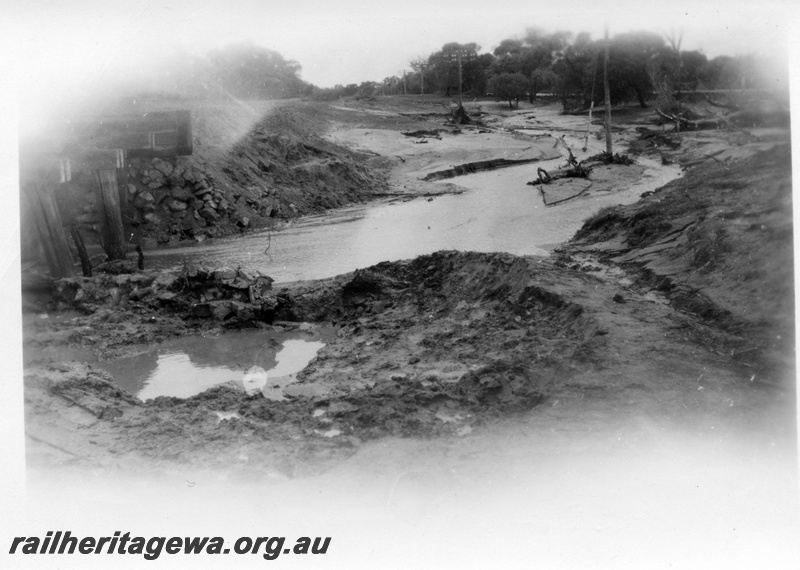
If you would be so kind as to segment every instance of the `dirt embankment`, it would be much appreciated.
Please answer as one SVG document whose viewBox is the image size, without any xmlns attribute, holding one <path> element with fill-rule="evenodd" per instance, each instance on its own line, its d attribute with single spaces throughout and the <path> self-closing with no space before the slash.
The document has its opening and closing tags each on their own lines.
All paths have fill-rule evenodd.
<svg viewBox="0 0 800 570">
<path fill-rule="evenodd" d="M 791 166 L 789 142 L 779 140 L 743 148 L 732 145 L 728 152 L 739 152 L 733 159 L 718 153 L 722 160 L 709 160 L 705 148 L 684 153 L 680 158 L 691 165 L 685 176 L 668 184 L 635 204 L 606 209 L 589 219 L 570 242 L 559 250 L 561 265 L 599 270 L 598 263 L 624 268 L 631 279 L 628 287 L 639 292 L 656 291 L 664 294 L 674 308 L 694 316 L 724 334 L 715 338 L 697 337 L 697 341 L 713 349 L 727 353 L 763 379 L 785 378 L 793 369 L 794 323 L 793 236 Z"/>
</svg>

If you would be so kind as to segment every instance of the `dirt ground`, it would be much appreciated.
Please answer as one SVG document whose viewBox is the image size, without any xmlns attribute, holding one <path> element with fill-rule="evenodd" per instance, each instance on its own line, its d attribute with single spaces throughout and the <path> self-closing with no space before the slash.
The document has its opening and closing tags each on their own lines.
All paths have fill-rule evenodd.
<svg viewBox="0 0 800 570">
<path fill-rule="evenodd" d="M 781 527 L 768 541 L 773 556 L 786 546 L 785 533 L 799 522 L 788 504 L 797 467 L 791 176 L 788 129 L 673 133 L 654 125 L 649 112 L 622 114 L 617 138 L 626 153 L 682 164 L 685 175 L 632 205 L 607 209 L 587 221 L 575 237 L 548 258 L 448 251 L 395 263 L 385 263 L 326 280 L 291 284 L 253 296 L 210 272 L 188 268 L 179 276 L 150 273 L 76 280 L 60 286 L 53 297 L 28 297 L 24 332 L 26 441 L 29 468 L 36 479 L 120 476 L 162 481 L 270 487 L 297 499 L 315 484 L 347 497 L 368 496 L 384 503 L 403 533 L 418 525 L 459 529 L 469 504 L 488 516 L 514 520 L 513 537 L 540 530 L 537 515 L 510 514 L 514 503 L 537 504 L 542 516 L 597 521 L 598 535 L 572 529 L 574 539 L 592 544 L 648 534 L 636 527 L 636 506 L 655 499 L 662 516 L 647 519 L 668 538 L 677 523 L 694 534 L 671 554 L 681 560 L 728 540 L 727 525 L 702 524 L 743 492 L 747 513 L 725 512 L 720 517 Z M 326 140 L 375 156 L 373 166 L 389 167 L 389 194 L 425 194 L 433 188 L 424 175 L 467 162 L 553 158 L 555 139 L 546 132 L 565 134 L 575 149 L 584 139 L 586 116 L 561 116 L 552 105 L 508 110 L 503 103 L 473 102 L 466 107 L 481 123 L 458 127 L 444 123 L 447 102 L 411 97 L 316 107 L 307 112 L 326 127 Z M 333 323 L 339 331 L 285 392 L 288 399 L 276 402 L 225 384 L 188 399 L 160 398 L 142 402 L 121 390 L 96 364 L 174 336 L 259 327 L 267 331 L 311 327 Z M 570 499 L 581 487 L 608 511 L 588 512 Z M 695 483 L 709 485 L 721 485 L 693 503 L 683 493 Z M 743 539 L 740 555 L 763 538 L 754 530 Z M 196 310 L 213 288 L 215 303 L 205 314 Z M 557 560 L 553 544 L 540 546 L 545 560 Z M 668 514 L 671 504 L 689 517 L 679 523 Z M 602 537 L 616 515 L 628 522 Z M 225 320 L 208 318 L 225 303 Z M 570 530 L 553 522 L 549 530 L 559 535 Z M 624 484 L 625 499 L 608 490 Z M 489 484 L 500 477 L 508 493 Z M 636 130 L 645 126 L 660 133 L 656 137 Z M 671 556 L 653 546 L 665 564 Z M 518 133 L 519 129 L 541 130 L 540 135 Z M 547 487 L 561 498 L 547 500 Z M 599 178 L 613 181 L 613 169 Z"/>
</svg>

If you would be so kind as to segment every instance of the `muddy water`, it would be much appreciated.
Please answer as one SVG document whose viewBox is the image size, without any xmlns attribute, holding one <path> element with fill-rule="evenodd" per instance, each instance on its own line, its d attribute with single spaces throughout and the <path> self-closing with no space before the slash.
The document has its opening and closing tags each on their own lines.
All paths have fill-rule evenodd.
<svg viewBox="0 0 800 570">
<path fill-rule="evenodd" d="M 447 181 L 468 189 L 462 194 L 342 210 L 329 215 L 305 218 L 292 227 L 279 232 L 254 234 L 239 238 L 217 240 L 212 244 L 148 253 L 148 266 L 156 268 L 179 267 L 185 260 L 200 263 L 257 269 L 281 282 L 330 277 L 385 261 L 407 259 L 445 249 L 488 252 L 502 251 L 520 255 L 546 255 L 552 247 L 569 239 L 586 219 L 605 206 L 629 203 L 638 200 L 642 192 L 655 189 L 679 175 L 677 167 L 666 167 L 646 159 L 638 159 L 644 170 L 643 178 L 613 191 L 590 192 L 587 196 L 552 207 L 545 207 L 538 191 L 525 183 L 536 178 L 536 167 L 552 169 L 562 165 L 563 159 L 543 162 L 456 177 Z"/>
<path fill-rule="evenodd" d="M 334 336 L 333 327 L 320 327 L 314 332 L 273 333 L 262 331 L 249 331 L 229 332 L 223 335 L 204 337 L 192 336 L 168 341 L 139 354 L 98 365 L 113 375 L 119 385 L 142 400 L 163 396 L 186 398 L 219 384 L 233 382 L 251 392 L 260 391 L 268 398 L 283 399 L 282 389 L 294 381 L 296 373 L 305 368 L 323 346 Z"/>
</svg>

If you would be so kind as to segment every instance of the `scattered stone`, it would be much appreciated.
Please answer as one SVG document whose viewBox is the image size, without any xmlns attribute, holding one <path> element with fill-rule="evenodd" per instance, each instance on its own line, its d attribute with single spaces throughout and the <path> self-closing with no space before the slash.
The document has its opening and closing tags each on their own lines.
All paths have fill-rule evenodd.
<svg viewBox="0 0 800 570">
<path fill-rule="evenodd" d="M 153 287 L 145 287 L 140 289 L 137 285 L 131 292 L 128 297 L 132 300 L 138 301 L 152 294 L 153 294 Z"/>
<path fill-rule="evenodd" d="M 153 159 L 153 166 L 159 173 L 165 177 L 168 177 L 172 173 L 174 168 L 171 163 L 158 158 Z"/>
<path fill-rule="evenodd" d="M 171 190 L 171 196 L 176 199 L 187 201 L 191 200 L 196 196 L 193 192 L 187 188 L 176 186 L 178 187 L 173 186 Z"/>
<path fill-rule="evenodd" d="M 169 203 L 169 208 L 174 212 L 182 212 L 186 210 L 188 206 L 187 203 L 181 200 L 173 198 Z"/>
<path fill-rule="evenodd" d="M 189 316 L 196 318 L 208 318 L 212 317 L 214 313 L 212 307 L 209 303 L 199 303 L 192 305 Z"/>
<path fill-rule="evenodd" d="M 154 203 L 155 199 L 152 193 L 147 191 L 143 191 L 137 196 L 134 201 L 134 206 L 138 208 L 143 208 L 145 205 Z"/>
<path fill-rule="evenodd" d="M 212 275 L 214 280 L 224 283 L 231 282 L 235 279 L 237 275 L 237 271 L 230 268 L 224 267 L 214 271 Z"/>
<path fill-rule="evenodd" d="M 116 275 L 126 273 L 131 273 L 135 272 L 135 264 L 129 260 L 112 260 L 100 264 L 94 267 L 94 271 L 107 274 Z"/>
<path fill-rule="evenodd" d="M 170 291 L 164 291 L 157 294 L 156 297 L 160 302 L 169 303 L 175 301 L 178 296 L 178 294 L 174 292 Z"/>
<path fill-rule="evenodd" d="M 207 206 L 200 210 L 200 215 L 205 218 L 211 220 L 219 220 L 219 214 L 212 208 Z"/>
<path fill-rule="evenodd" d="M 154 280 L 152 284 L 154 290 L 168 290 L 174 286 L 178 279 L 178 275 L 171 273 L 160 273 Z"/>
<path fill-rule="evenodd" d="M 626 299 L 625 298 L 622 294 L 618 293 L 616 293 L 613 298 L 614 302 L 622 304 L 626 303 Z"/>
</svg>

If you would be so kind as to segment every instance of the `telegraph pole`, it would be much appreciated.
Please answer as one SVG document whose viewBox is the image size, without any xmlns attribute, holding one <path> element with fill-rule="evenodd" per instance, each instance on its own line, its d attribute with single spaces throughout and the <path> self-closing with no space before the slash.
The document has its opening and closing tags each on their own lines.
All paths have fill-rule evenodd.
<svg viewBox="0 0 800 570">
<path fill-rule="evenodd" d="M 604 68 L 603 72 L 605 107 L 605 120 L 606 142 L 606 152 L 610 160 L 612 153 L 611 122 L 611 113 L 610 90 L 608 79 L 609 40 L 608 31 L 608 26 L 606 23 L 605 30 L 604 53 Z"/>
<path fill-rule="evenodd" d="M 459 107 L 463 107 L 462 88 L 462 56 L 469 60 L 473 60 L 476 54 L 473 50 L 462 48 L 457 48 L 454 53 L 452 52 L 445 57 L 451 61 L 456 60 L 458 67 L 458 95 Z"/>
<path fill-rule="evenodd" d="M 459 107 L 463 107 L 462 96 L 462 57 L 461 50 L 458 50 L 457 59 L 458 57 L 458 85 L 459 103 Z"/>
</svg>

